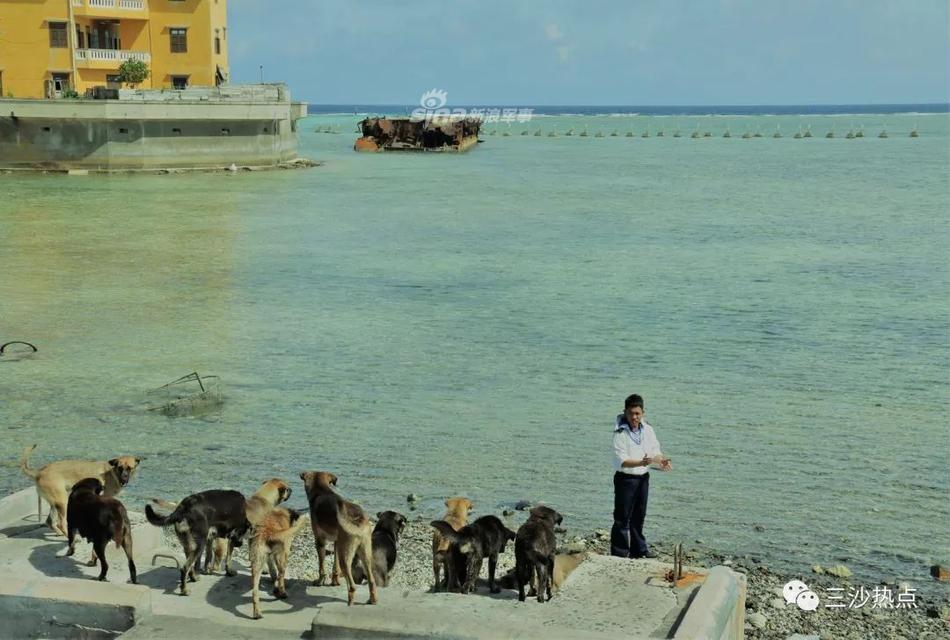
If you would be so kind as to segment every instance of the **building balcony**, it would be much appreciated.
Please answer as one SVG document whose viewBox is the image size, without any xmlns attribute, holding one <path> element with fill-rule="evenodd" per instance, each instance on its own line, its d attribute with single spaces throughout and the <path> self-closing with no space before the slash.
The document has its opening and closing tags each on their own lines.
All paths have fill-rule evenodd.
<svg viewBox="0 0 950 640">
<path fill-rule="evenodd" d="M 85 17 L 101 18 L 116 17 L 147 19 L 148 13 L 148 4 L 146 0 L 71 0 L 75 15 Z"/>
<path fill-rule="evenodd" d="M 146 63 L 150 63 L 150 54 L 147 52 L 105 49 L 78 49 L 74 52 L 78 68 L 107 69 L 116 69 L 123 62 L 130 59 L 140 60 Z"/>
</svg>

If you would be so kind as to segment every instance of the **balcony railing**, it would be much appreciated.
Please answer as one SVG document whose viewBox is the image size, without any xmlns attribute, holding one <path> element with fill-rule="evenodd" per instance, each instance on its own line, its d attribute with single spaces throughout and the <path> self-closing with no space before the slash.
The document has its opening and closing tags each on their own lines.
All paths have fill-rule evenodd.
<svg viewBox="0 0 950 640">
<path fill-rule="evenodd" d="M 76 49 L 75 56 L 77 61 L 90 61 L 123 62 L 130 59 L 139 60 L 148 63 L 150 62 L 150 54 L 146 52 L 104 49 Z"/>
<path fill-rule="evenodd" d="M 142 11 L 146 9 L 146 0 L 71 0 L 74 7 L 87 7 L 95 9 L 116 9 L 136 11 Z"/>
</svg>

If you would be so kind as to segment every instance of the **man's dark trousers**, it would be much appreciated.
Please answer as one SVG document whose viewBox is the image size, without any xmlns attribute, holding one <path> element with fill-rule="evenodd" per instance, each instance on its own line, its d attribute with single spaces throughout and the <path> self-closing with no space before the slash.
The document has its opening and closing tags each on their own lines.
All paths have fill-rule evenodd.
<svg viewBox="0 0 950 640">
<path fill-rule="evenodd" d="M 649 484 L 649 474 L 634 475 L 615 472 L 614 479 L 615 502 L 614 511 L 614 521 L 611 533 L 611 556 L 639 558 L 647 554 L 648 548 L 642 531 L 647 508 Z"/>
</svg>

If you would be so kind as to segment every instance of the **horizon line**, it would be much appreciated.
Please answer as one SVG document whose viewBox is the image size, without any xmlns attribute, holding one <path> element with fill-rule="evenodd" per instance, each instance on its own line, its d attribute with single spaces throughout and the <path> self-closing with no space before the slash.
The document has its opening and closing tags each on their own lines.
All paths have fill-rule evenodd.
<svg viewBox="0 0 950 640">
<path fill-rule="evenodd" d="M 612 104 L 608 103 L 600 104 L 565 103 L 561 104 L 548 104 L 523 102 L 515 103 L 506 103 L 512 106 L 518 105 L 540 107 L 647 107 L 651 108 L 664 107 L 804 107 L 890 106 L 937 106 L 950 108 L 950 101 L 946 102 L 855 102 L 833 103 L 765 103 L 751 104 L 731 103 L 657 104 Z M 311 102 L 307 104 L 325 106 L 379 105 L 388 106 L 411 106 L 417 103 L 356 101 L 346 102 Z M 483 104 L 460 102 L 454 106 L 485 107 L 498 107 L 501 102 Z M 452 108 L 449 104 L 445 108 Z"/>
</svg>

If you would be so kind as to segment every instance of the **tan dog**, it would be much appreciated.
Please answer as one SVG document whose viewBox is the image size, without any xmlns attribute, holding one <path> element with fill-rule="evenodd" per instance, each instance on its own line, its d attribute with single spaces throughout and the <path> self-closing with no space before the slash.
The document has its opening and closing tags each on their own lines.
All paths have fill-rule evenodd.
<svg viewBox="0 0 950 640">
<path fill-rule="evenodd" d="M 441 588 L 448 590 L 457 587 L 454 564 L 451 560 L 450 543 L 437 529 L 433 534 L 432 543 L 434 583 L 433 591 L 437 591 Z M 472 502 L 465 497 L 451 497 L 444 502 L 447 510 L 442 519 L 447 522 L 457 531 L 466 525 L 468 516 L 473 508 Z M 444 567 L 444 583 L 440 583 L 440 572 Z"/>
<path fill-rule="evenodd" d="M 50 514 L 46 523 L 67 537 L 67 508 L 69 495 L 73 485 L 86 478 L 97 478 L 103 485 L 102 496 L 107 497 L 115 497 L 129 481 L 141 462 L 142 458 L 131 456 L 123 456 L 102 462 L 77 460 L 66 460 L 49 463 L 38 470 L 30 469 L 28 465 L 30 457 L 37 444 L 24 449 L 20 462 L 21 471 L 36 482 L 38 515 L 41 520 L 42 513 L 41 499 L 45 499 L 50 506 Z M 57 522 L 53 523 L 53 511 L 57 513 Z"/>
<path fill-rule="evenodd" d="M 373 524 L 359 506 L 340 497 L 333 488 L 337 483 L 337 478 L 333 473 L 314 471 L 300 473 L 306 489 L 310 509 L 311 523 L 319 560 L 319 576 L 314 585 L 323 585 L 326 577 L 325 569 L 326 543 L 335 542 L 334 555 L 333 584 L 339 585 L 339 575 L 341 571 L 347 583 L 349 605 L 353 604 L 356 589 L 352 574 L 353 559 L 358 554 L 364 567 L 372 567 L 372 540 Z M 376 580 L 373 571 L 367 571 L 370 593 L 368 604 L 377 604 Z"/>
<path fill-rule="evenodd" d="M 573 571 L 583 562 L 589 558 L 590 552 L 583 552 L 574 554 L 556 554 L 555 559 L 553 577 L 553 582 L 554 590 L 558 591 Z"/>
<path fill-rule="evenodd" d="M 294 538 L 304 524 L 310 519 L 283 507 L 272 508 L 253 528 L 250 539 L 249 557 L 251 568 L 253 618 L 258 620 L 262 617 L 259 604 L 259 583 L 264 564 L 267 563 L 274 587 L 273 594 L 278 599 L 287 599 L 285 579 L 289 552 Z"/>
</svg>

